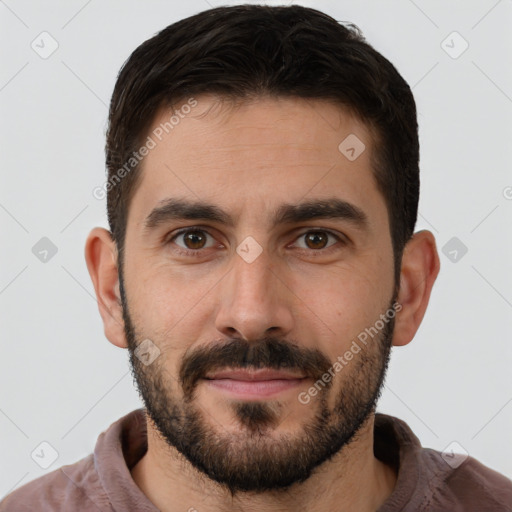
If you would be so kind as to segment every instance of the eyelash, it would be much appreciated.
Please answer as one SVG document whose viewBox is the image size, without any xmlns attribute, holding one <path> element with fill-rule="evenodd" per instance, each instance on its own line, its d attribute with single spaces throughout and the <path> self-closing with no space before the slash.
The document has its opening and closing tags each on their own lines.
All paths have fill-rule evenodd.
<svg viewBox="0 0 512 512">
<path fill-rule="evenodd" d="M 175 233 L 172 237 L 167 240 L 166 245 L 171 243 L 180 236 L 192 232 L 200 232 L 205 233 L 214 238 L 212 234 L 207 230 L 200 227 L 192 227 L 194 226 L 182 229 Z M 297 236 L 295 240 L 296 240 L 310 233 L 325 233 L 333 237 L 342 245 L 347 245 L 347 242 L 342 238 L 331 231 L 326 229 L 310 229 Z M 198 257 L 202 256 L 203 249 L 191 250 L 193 249 L 184 249 L 178 245 L 176 251 L 179 256 L 189 256 Z M 330 252 L 330 249 L 336 249 L 336 244 L 334 244 L 325 249 L 320 249 L 316 250 L 312 249 L 309 250 L 300 248 L 299 250 L 308 252 L 315 256 L 320 255 L 324 255 Z"/>
</svg>

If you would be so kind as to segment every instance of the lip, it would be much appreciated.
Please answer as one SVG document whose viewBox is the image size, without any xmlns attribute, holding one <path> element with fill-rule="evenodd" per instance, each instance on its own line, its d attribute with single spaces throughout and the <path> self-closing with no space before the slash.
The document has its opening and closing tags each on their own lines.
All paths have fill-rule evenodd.
<svg viewBox="0 0 512 512">
<path fill-rule="evenodd" d="M 280 370 L 265 369 L 249 370 L 245 369 L 237 370 L 228 370 L 230 369 L 208 374 L 205 378 L 209 380 L 227 379 L 231 379 L 239 381 L 259 381 L 282 380 L 296 380 L 305 378 L 305 376 L 301 374 L 296 374 Z"/>
<path fill-rule="evenodd" d="M 261 369 L 259 370 L 226 370 L 213 373 L 205 377 L 204 381 L 209 387 L 228 395 L 232 398 L 236 398 L 246 400 L 260 400 L 263 398 L 270 397 L 291 390 L 295 390 L 308 378 L 302 375 L 293 374 L 289 372 L 276 370 Z"/>
</svg>

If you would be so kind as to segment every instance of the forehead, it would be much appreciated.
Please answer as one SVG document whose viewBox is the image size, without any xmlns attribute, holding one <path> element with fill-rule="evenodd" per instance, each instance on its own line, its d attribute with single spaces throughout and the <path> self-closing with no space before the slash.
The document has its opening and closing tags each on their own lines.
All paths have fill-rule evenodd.
<svg viewBox="0 0 512 512">
<path fill-rule="evenodd" d="M 235 217 L 248 213 L 258 214 L 258 221 L 262 222 L 268 206 L 268 214 L 283 204 L 294 204 L 310 196 L 330 198 L 337 196 L 363 209 L 385 209 L 384 201 L 377 190 L 371 167 L 373 144 L 370 129 L 353 114 L 328 101 L 291 98 L 266 98 L 234 104 L 221 101 L 215 96 L 204 95 L 194 98 L 185 98 L 172 109 L 161 110 L 155 118 L 147 135 L 153 141 L 152 148 L 142 162 L 140 183 L 133 197 L 128 216 L 140 225 L 153 207 L 170 198 L 186 198 L 219 205 Z"/>
</svg>

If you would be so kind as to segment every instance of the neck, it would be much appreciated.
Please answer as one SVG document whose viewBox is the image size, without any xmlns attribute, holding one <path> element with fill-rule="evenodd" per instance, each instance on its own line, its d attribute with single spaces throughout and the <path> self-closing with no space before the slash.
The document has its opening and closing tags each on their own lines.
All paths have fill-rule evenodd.
<svg viewBox="0 0 512 512">
<path fill-rule="evenodd" d="M 207 512 L 249 511 L 272 512 L 284 512 L 302 510 L 317 512 L 328 510 L 375 512 L 390 495 L 396 483 L 396 476 L 392 468 L 375 458 L 373 451 L 374 417 L 372 413 L 352 442 L 344 447 L 337 455 L 317 468 L 310 478 L 301 484 L 295 484 L 283 492 L 273 491 L 258 493 L 239 493 L 233 497 L 223 487 L 195 469 L 181 454 L 166 444 L 148 418 L 148 449 L 145 455 L 132 469 L 132 477 L 141 490 L 161 512 L 175 512 L 185 510 Z"/>
</svg>

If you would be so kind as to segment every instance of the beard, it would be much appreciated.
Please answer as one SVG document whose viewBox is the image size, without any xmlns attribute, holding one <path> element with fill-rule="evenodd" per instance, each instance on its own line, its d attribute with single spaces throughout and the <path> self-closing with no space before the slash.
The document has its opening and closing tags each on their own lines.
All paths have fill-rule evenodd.
<svg viewBox="0 0 512 512">
<path fill-rule="evenodd" d="M 305 375 L 317 383 L 334 365 L 320 350 L 303 348 L 282 339 L 267 337 L 251 342 L 236 338 L 187 351 L 181 359 L 177 374 L 171 375 L 165 365 L 164 352 L 149 365 L 143 364 L 135 354 L 135 350 L 144 337 L 136 334 L 141 331 L 132 323 L 125 294 L 122 275 L 120 270 L 120 290 L 126 338 L 128 345 L 132 375 L 148 416 L 166 443 L 177 450 L 198 471 L 230 492 L 232 497 L 241 492 L 259 493 L 273 491 L 286 491 L 290 486 L 306 481 L 320 465 L 330 459 L 356 438 L 359 431 L 374 412 L 381 393 L 389 361 L 394 322 L 394 315 L 374 338 L 328 383 L 323 382 L 323 387 L 306 407 L 314 407 L 314 415 L 300 425 L 296 433 L 279 433 L 278 428 L 286 417 L 285 405 L 278 400 L 246 401 L 238 400 L 230 402 L 230 408 L 239 428 L 236 432 L 229 431 L 213 419 L 210 425 L 207 420 L 209 413 L 197 402 L 196 387 L 207 374 L 216 369 L 259 368 L 286 369 Z M 333 406 L 329 407 L 329 399 L 334 392 L 333 381 L 338 383 Z M 164 340 L 153 340 L 157 346 Z M 395 294 L 389 308 L 393 309 Z"/>
</svg>

